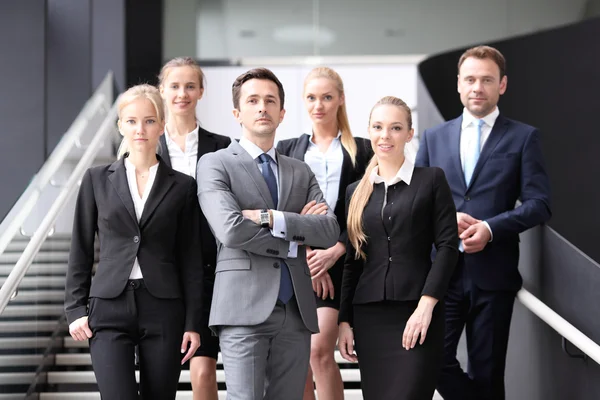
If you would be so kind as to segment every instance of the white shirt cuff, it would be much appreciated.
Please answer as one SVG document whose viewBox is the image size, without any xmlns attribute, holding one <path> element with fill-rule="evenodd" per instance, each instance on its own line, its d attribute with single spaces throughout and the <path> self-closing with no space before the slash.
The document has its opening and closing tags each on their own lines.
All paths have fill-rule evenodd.
<svg viewBox="0 0 600 400">
<path fill-rule="evenodd" d="M 272 210 L 273 222 L 273 227 L 271 230 L 271 234 L 275 237 L 285 239 L 286 237 L 287 228 L 284 215 L 281 211 Z M 287 258 L 296 258 L 298 249 L 298 242 L 290 242 Z"/>
<path fill-rule="evenodd" d="M 494 241 L 493 240 L 493 233 L 490 226 L 489 225 L 487 221 L 483 221 L 483 224 L 486 226 L 490 233 L 491 237 L 489 241 L 490 242 Z"/>
</svg>

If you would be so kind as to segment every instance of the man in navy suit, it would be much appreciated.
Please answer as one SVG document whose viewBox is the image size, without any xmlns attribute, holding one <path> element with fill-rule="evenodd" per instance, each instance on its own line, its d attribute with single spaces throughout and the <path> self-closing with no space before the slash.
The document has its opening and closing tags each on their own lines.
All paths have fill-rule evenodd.
<svg viewBox="0 0 600 400">
<path fill-rule="evenodd" d="M 519 249 L 519 233 L 547 221 L 551 217 L 549 180 L 544 168 L 539 140 L 540 133 L 536 128 L 507 118 L 500 114 L 497 105 L 499 98 L 506 90 L 505 59 L 499 51 L 486 45 L 468 49 L 461 57 L 458 64 L 458 91 L 465 110 L 461 116 L 424 132 L 416 160 L 416 166 L 437 166 L 444 170 L 451 188 L 457 211 L 458 233 L 461 240 L 459 261 L 445 298 L 446 312 L 446 327 L 444 365 L 437 388 L 445 400 L 501 400 L 505 399 L 504 374 L 510 324 L 515 297 L 523 282 L 518 271 Z M 456 359 L 457 346 L 464 327 L 466 329 L 469 366 L 466 374 Z"/>
</svg>

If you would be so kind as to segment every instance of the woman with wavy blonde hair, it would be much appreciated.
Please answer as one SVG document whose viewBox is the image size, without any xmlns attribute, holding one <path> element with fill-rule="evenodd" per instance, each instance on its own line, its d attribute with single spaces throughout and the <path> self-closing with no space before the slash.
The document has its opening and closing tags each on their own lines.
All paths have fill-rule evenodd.
<svg viewBox="0 0 600 400">
<path fill-rule="evenodd" d="M 361 387 L 365 400 L 432 400 L 441 366 L 444 341 L 444 319 L 443 300 L 458 257 L 458 245 L 456 211 L 450 190 L 443 171 L 438 168 L 415 168 L 412 162 L 404 156 L 405 146 L 414 136 L 410 108 L 400 99 L 389 96 L 381 99 L 372 109 L 369 120 L 369 134 L 375 155 L 361 180 L 350 185 L 346 194 L 347 212 L 348 246 L 344 265 L 339 322 L 339 347 L 342 357 L 350 361 L 359 361 L 361 376 Z M 433 264 L 430 255 L 433 244 L 438 251 Z"/>
<path fill-rule="evenodd" d="M 303 98 L 305 107 L 312 122 L 312 134 L 304 134 L 297 138 L 279 142 L 277 146 L 278 152 L 306 162 L 315 175 L 329 207 L 333 209 L 340 226 L 341 235 L 336 245 L 327 249 L 308 249 L 307 259 L 311 274 L 317 303 L 320 334 L 312 335 L 310 368 L 307 378 L 304 400 L 314 400 L 314 379 L 319 400 L 334 400 L 343 399 L 343 384 L 338 366 L 334 358 L 334 354 L 338 330 L 337 324 L 343 263 L 346 239 L 344 200 L 346 187 L 362 176 L 373 153 L 368 140 L 352 136 L 349 124 L 346 109 L 343 81 L 337 72 L 327 67 L 316 67 L 308 74 L 304 82 Z"/>
</svg>

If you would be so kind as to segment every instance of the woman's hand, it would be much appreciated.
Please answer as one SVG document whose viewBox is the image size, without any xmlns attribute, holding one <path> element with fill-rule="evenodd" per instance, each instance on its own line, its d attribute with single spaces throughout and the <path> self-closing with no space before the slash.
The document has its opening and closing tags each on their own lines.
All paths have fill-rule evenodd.
<svg viewBox="0 0 600 400">
<path fill-rule="evenodd" d="M 350 362 L 358 362 L 357 356 L 354 351 L 354 338 L 353 331 L 348 322 L 343 322 L 339 324 L 338 346 L 341 356 L 346 360 Z"/>
<path fill-rule="evenodd" d="M 185 353 L 187 348 L 187 352 L 185 356 L 181 362 L 182 365 L 192 357 L 200 346 L 200 336 L 198 332 L 188 331 L 184 333 L 182 342 L 181 347 L 181 354 Z M 189 343 L 189 349 L 188 347 Z"/>
<path fill-rule="evenodd" d="M 431 322 L 433 309 L 438 300 L 429 296 L 422 296 L 416 309 L 407 322 L 402 339 L 402 346 L 407 350 L 414 348 L 417 342 L 422 345 L 426 338 L 427 332 Z"/>
<path fill-rule="evenodd" d="M 346 251 L 345 245 L 338 241 L 335 245 L 325 250 L 313 250 L 307 247 L 307 254 L 306 252 L 307 262 L 313 279 L 321 276 L 329 270 Z"/>
<path fill-rule="evenodd" d="M 69 332 L 73 339 L 77 341 L 82 341 L 87 340 L 93 336 L 93 334 L 89 327 L 88 322 L 88 316 L 84 316 L 79 318 L 73 322 L 69 326 Z"/>
<path fill-rule="evenodd" d="M 312 282 L 313 288 L 318 297 L 322 298 L 324 301 L 329 295 L 333 300 L 335 295 L 334 288 L 332 280 L 328 272 L 324 272 L 326 273 L 317 278 L 312 278 Z"/>
</svg>

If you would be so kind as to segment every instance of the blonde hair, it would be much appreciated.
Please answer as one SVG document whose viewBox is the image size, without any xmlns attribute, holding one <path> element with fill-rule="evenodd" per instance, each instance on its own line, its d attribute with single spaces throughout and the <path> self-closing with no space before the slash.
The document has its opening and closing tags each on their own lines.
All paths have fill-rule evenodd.
<svg viewBox="0 0 600 400">
<path fill-rule="evenodd" d="M 336 117 L 338 129 L 341 131 L 341 136 L 340 140 L 342 145 L 349 155 L 354 167 L 356 160 L 357 146 L 351 131 L 348 119 L 345 102 L 339 106 Z M 328 67 L 317 67 L 311 70 L 305 79 L 304 86 L 311 80 L 318 78 L 325 78 L 331 80 L 334 84 L 340 96 L 344 96 L 344 88 L 342 79 L 336 71 Z"/>
<path fill-rule="evenodd" d="M 362 247 L 368 240 L 363 228 L 363 211 L 373 192 L 373 185 L 370 180 L 370 176 L 373 170 L 378 164 L 378 158 L 374 154 L 362 178 L 356 188 L 351 198 L 348 210 L 347 227 L 348 237 L 355 250 L 355 259 L 361 258 L 366 261 L 366 255 Z M 374 109 L 382 105 L 392 105 L 401 108 L 406 112 L 408 123 L 408 129 L 412 129 L 412 117 L 410 107 L 401 99 L 391 96 L 386 96 L 379 100 L 373 107 L 369 116 L 369 124 L 370 126 L 371 116 Z"/>
<path fill-rule="evenodd" d="M 178 57 L 172 59 L 163 65 L 159 74 L 158 79 L 159 83 L 159 87 L 163 86 L 165 80 L 168 75 L 169 70 L 172 68 L 188 66 L 195 70 L 198 75 L 199 84 L 201 89 L 204 89 L 205 85 L 205 76 L 200 66 L 196 62 L 195 60 L 190 57 Z"/>
<path fill-rule="evenodd" d="M 152 103 L 155 109 L 159 123 L 164 123 L 165 117 L 163 101 L 159 91 L 156 87 L 148 84 L 140 84 L 130 88 L 119 97 L 117 108 L 118 106 L 119 124 L 120 122 L 123 109 L 137 99 L 147 99 Z M 125 138 L 122 140 L 117 153 L 117 159 L 123 157 L 129 150 Z M 160 141 L 157 146 L 157 153 L 160 149 Z"/>
</svg>

